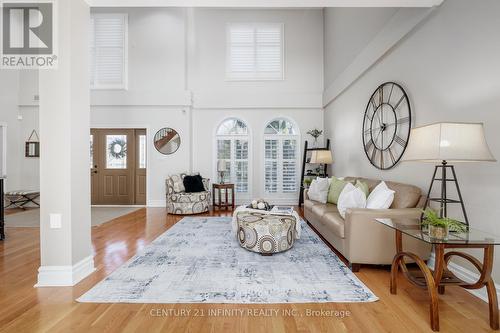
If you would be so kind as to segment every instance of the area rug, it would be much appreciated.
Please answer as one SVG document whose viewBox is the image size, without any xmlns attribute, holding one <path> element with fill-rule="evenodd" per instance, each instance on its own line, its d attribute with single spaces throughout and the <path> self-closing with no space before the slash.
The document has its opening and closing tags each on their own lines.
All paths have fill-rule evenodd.
<svg viewBox="0 0 500 333">
<path fill-rule="evenodd" d="M 97 226 L 140 209 L 136 207 L 91 207 L 91 226 Z M 18 213 L 10 214 L 5 216 L 5 227 L 40 227 L 40 209 L 30 209 Z"/>
<path fill-rule="evenodd" d="M 177 223 L 131 259 L 77 300 L 81 302 L 114 303 L 303 303 L 330 302 L 370 302 L 378 299 L 341 261 L 322 241 L 306 223 L 302 222 L 302 236 L 289 251 L 271 256 L 265 256 L 242 249 L 231 231 L 231 217 L 187 217 Z"/>
</svg>

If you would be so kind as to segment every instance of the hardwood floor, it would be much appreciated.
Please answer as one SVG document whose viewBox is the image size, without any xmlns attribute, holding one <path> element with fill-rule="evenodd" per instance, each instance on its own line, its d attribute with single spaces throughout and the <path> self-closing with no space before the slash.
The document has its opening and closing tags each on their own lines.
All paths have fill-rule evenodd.
<svg viewBox="0 0 500 333">
<path fill-rule="evenodd" d="M 427 292 L 411 285 L 401 277 L 398 281 L 398 295 L 391 295 L 389 291 L 389 271 L 383 268 L 363 267 L 357 275 L 381 300 L 371 303 L 277 304 L 263 305 L 203 304 L 101 304 L 79 303 L 73 301 L 125 262 L 132 256 L 182 218 L 166 214 L 164 208 L 150 208 L 139 210 L 108 223 L 92 228 L 92 239 L 97 271 L 74 287 L 34 288 L 39 264 L 39 228 L 6 228 L 7 241 L 0 242 L 0 332 L 196 332 L 432 332 L 429 325 L 429 306 Z M 487 304 L 459 288 L 450 287 L 439 299 L 441 332 L 478 332 L 489 331 Z M 225 309 L 258 310 L 277 310 L 279 314 L 268 317 L 244 315 L 222 316 L 208 315 L 210 311 L 220 311 Z M 335 317 L 333 313 L 326 314 L 321 310 L 344 312 L 345 317 Z M 204 215 L 222 216 L 231 215 L 223 212 Z M 310 311 L 317 311 L 312 317 Z"/>
</svg>

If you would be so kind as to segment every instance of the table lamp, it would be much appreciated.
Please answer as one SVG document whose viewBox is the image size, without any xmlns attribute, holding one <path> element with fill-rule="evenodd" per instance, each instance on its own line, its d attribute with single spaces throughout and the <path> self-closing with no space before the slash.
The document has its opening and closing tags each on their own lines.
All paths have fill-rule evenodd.
<svg viewBox="0 0 500 333">
<path fill-rule="evenodd" d="M 332 154 L 330 150 L 313 150 L 311 156 L 310 163 L 317 164 L 325 165 L 328 164 L 332 164 L 333 162 Z"/>
<path fill-rule="evenodd" d="M 220 179 L 220 184 L 224 184 L 224 174 L 227 170 L 226 165 L 226 161 L 224 160 L 219 160 L 217 164 L 217 172 L 219 173 Z"/>
<path fill-rule="evenodd" d="M 482 123 L 460 123 L 442 122 L 415 128 L 411 130 L 409 143 L 402 161 L 433 162 L 440 162 L 441 164 L 435 166 L 434 173 L 429 188 L 424 209 L 427 208 L 431 201 L 440 203 L 440 217 L 447 217 L 447 204 L 460 204 L 466 225 L 469 225 L 467 214 L 454 167 L 448 162 L 496 162 L 489 148 L 484 133 L 484 127 Z M 457 189 L 458 199 L 449 199 L 447 196 L 447 182 L 453 182 Z M 441 194 L 439 198 L 431 198 L 430 196 L 435 181 L 441 182 Z M 440 175 L 437 174 L 440 169 Z M 451 175 L 447 172 L 450 171 Z"/>
</svg>

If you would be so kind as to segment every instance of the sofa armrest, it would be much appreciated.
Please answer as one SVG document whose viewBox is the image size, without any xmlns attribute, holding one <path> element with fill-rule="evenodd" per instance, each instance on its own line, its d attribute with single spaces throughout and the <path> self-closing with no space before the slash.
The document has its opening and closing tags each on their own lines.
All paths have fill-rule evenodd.
<svg viewBox="0 0 500 333">
<path fill-rule="evenodd" d="M 346 247 L 346 256 L 351 262 L 366 263 L 385 263 L 390 264 L 395 253 L 395 231 L 375 221 L 376 218 L 419 218 L 421 213 L 420 208 L 390 209 L 356 209 L 347 209 L 346 214 L 344 228 Z M 410 237 L 405 237 L 404 247 L 421 256 L 424 260 L 428 258 L 430 251 L 430 247 L 426 244 Z"/>
<path fill-rule="evenodd" d="M 303 191 L 303 195 L 304 201 L 307 200 L 309 200 L 308 193 L 308 189 L 304 189 Z"/>
</svg>

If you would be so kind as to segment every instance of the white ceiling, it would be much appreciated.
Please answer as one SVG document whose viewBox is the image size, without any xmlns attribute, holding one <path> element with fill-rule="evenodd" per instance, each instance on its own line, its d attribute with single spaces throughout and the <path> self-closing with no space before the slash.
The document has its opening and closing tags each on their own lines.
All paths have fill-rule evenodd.
<svg viewBox="0 0 500 333">
<path fill-rule="evenodd" d="M 431 7 L 440 5 L 445 0 L 85 0 L 93 7 L 220 7 L 243 8 L 314 8 L 337 7 Z"/>
</svg>

